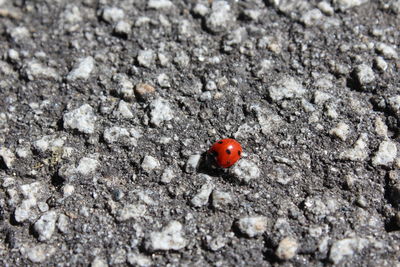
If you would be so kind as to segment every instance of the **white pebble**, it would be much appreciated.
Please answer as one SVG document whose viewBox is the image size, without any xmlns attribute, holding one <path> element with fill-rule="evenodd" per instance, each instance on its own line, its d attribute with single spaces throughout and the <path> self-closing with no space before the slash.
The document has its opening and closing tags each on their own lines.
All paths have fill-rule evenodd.
<svg viewBox="0 0 400 267">
<path fill-rule="evenodd" d="M 315 8 L 316 9 L 312 9 L 306 12 L 301 16 L 300 21 L 306 26 L 311 26 L 316 25 L 321 23 L 324 17 L 321 11 L 320 10 Z"/>
<path fill-rule="evenodd" d="M 354 7 L 359 6 L 368 2 L 370 0 L 333 0 L 333 4 L 341 10 L 341 11 L 345 11 L 346 10 Z"/>
<path fill-rule="evenodd" d="M 397 59 L 398 57 L 398 55 L 394 47 L 391 46 L 384 43 L 378 43 L 376 46 L 376 50 L 381 54 L 387 59 Z"/>
<path fill-rule="evenodd" d="M 128 263 L 133 266 L 144 267 L 148 267 L 153 266 L 153 263 L 150 257 L 144 255 L 131 252 L 132 253 L 128 253 L 127 258 Z"/>
<path fill-rule="evenodd" d="M 167 168 L 162 175 L 160 181 L 162 182 L 160 183 L 166 184 L 170 183 L 175 177 L 175 174 L 172 168 Z"/>
<path fill-rule="evenodd" d="M 330 134 L 339 138 L 343 141 L 345 141 L 346 140 L 350 130 L 350 126 L 343 122 L 339 122 L 336 127 L 330 130 L 329 133 Z"/>
<path fill-rule="evenodd" d="M 122 9 L 115 7 L 107 7 L 103 9 L 102 14 L 102 19 L 107 22 L 110 23 L 114 23 L 123 19 L 124 17 L 124 12 Z"/>
<path fill-rule="evenodd" d="M 138 54 L 137 58 L 139 65 L 144 66 L 142 67 L 150 68 L 153 64 L 154 66 L 155 56 L 154 51 L 152 50 L 140 50 Z"/>
<path fill-rule="evenodd" d="M 109 266 L 106 260 L 100 257 L 101 256 L 96 256 L 93 260 L 90 265 L 92 267 L 107 267 Z"/>
<path fill-rule="evenodd" d="M 159 232 L 153 232 L 151 233 L 146 245 L 147 249 L 151 251 L 164 250 L 179 250 L 184 248 L 188 244 L 187 240 L 183 237 L 182 224 L 177 221 L 172 221 Z"/>
<path fill-rule="evenodd" d="M 116 115 L 120 115 L 123 118 L 128 119 L 132 119 L 134 116 L 131 110 L 131 105 L 126 102 L 122 100 L 121 100 L 118 105 L 116 112 Z"/>
<path fill-rule="evenodd" d="M 142 162 L 141 167 L 144 171 L 148 173 L 156 169 L 158 169 L 160 168 L 160 164 L 158 160 L 158 159 L 155 158 L 151 156 L 147 155 L 148 156 L 145 156 Z"/>
<path fill-rule="evenodd" d="M 368 138 L 367 134 L 361 134 L 359 138 L 356 142 L 353 148 L 348 149 L 339 154 L 339 158 L 354 161 L 361 161 L 365 160 L 368 156 L 368 146 L 367 142 Z"/>
<path fill-rule="evenodd" d="M 44 213 L 34 225 L 34 229 L 38 236 L 39 241 L 45 241 L 50 240 L 50 239 L 54 232 L 58 214 L 54 211 L 49 211 L 45 213 Z"/>
<path fill-rule="evenodd" d="M 197 169 L 199 165 L 201 159 L 201 155 L 199 154 L 192 154 L 194 155 L 190 155 L 186 163 L 185 171 L 188 173 L 192 173 L 196 172 Z"/>
<path fill-rule="evenodd" d="M 322 1 L 317 4 L 319 5 L 317 5 L 320 10 L 325 14 L 329 16 L 333 15 L 334 14 L 334 10 L 332 6 L 331 6 L 329 2 L 323 1 Z"/>
<path fill-rule="evenodd" d="M 159 10 L 160 9 L 168 9 L 173 7 L 174 6 L 172 2 L 168 0 L 149 0 L 148 3 L 148 8 L 153 9 Z"/>
<path fill-rule="evenodd" d="M 217 190 L 214 190 L 212 193 L 212 204 L 213 208 L 222 210 L 228 206 L 229 205 L 233 203 L 233 199 L 230 193 Z"/>
<path fill-rule="evenodd" d="M 5 165 L 8 169 L 12 168 L 14 160 L 15 160 L 15 156 L 13 152 L 11 150 L 4 147 L 0 147 L 0 156 L 2 159 Z"/>
<path fill-rule="evenodd" d="M 202 185 L 202 186 L 195 196 L 191 199 L 191 204 L 195 207 L 200 207 L 208 204 L 211 193 L 214 187 L 214 185 L 210 182 L 206 182 L 206 183 Z"/>
<path fill-rule="evenodd" d="M 268 89 L 269 95 L 273 101 L 277 101 L 285 99 L 299 98 L 306 93 L 306 89 L 294 78 L 293 77 L 285 76 L 276 82 L 271 86 Z"/>
<path fill-rule="evenodd" d="M 233 167 L 232 172 L 237 180 L 241 182 L 248 183 L 252 180 L 256 179 L 260 177 L 260 170 L 257 165 L 253 162 L 249 160 L 245 159 L 242 159 Z"/>
<path fill-rule="evenodd" d="M 117 217 L 116 217 L 118 221 L 124 221 L 134 218 L 132 219 L 137 219 L 144 216 L 147 211 L 147 210 L 146 206 L 139 204 L 126 204 L 122 209 L 118 210 L 117 215 Z"/>
<path fill-rule="evenodd" d="M 375 75 L 371 67 L 365 64 L 359 64 L 355 69 L 355 74 L 358 81 L 360 85 L 366 85 L 372 83 L 375 79 Z"/>
<path fill-rule="evenodd" d="M 151 102 L 150 105 L 151 112 L 150 113 L 151 120 L 150 121 L 154 126 L 160 127 L 164 121 L 168 121 L 173 119 L 173 112 L 171 108 L 169 103 L 165 100 L 161 98 L 158 98 Z"/>
<path fill-rule="evenodd" d="M 379 56 L 374 59 L 374 64 L 377 69 L 383 72 L 387 70 L 388 66 L 387 62 L 381 57 Z"/>
<path fill-rule="evenodd" d="M 276 256 L 282 260 L 288 260 L 294 257 L 295 256 L 299 246 L 298 242 L 294 238 L 288 237 L 286 237 L 280 241 L 278 247 L 276 251 Z"/>
<path fill-rule="evenodd" d="M 95 127 L 96 117 L 94 113 L 93 109 L 89 104 L 85 104 L 80 107 L 64 114 L 63 118 L 64 122 L 64 128 L 67 129 L 75 129 L 83 133 L 90 134 L 94 133 Z"/>
<path fill-rule="evenodd" d="M 255 217 L 245 217 L 238 220 L 237 225 L 240 231 L 244 234 L 245 234 L 249 237 L 255 237 L 263 234 L 267 229 L 268 224 L 268 220 L 267 217 L 261 216 L 257 216 Z"/>
<path fill-rule="evenodd" d="M 377 152 L 373 158 L 372 159 L 372 164 L 375 166 L 381 165 L 388 166 L 392 164 L 395 159 L 397 155 L 397 148 L 396 143 L 388 140 L 386 141 L 382 141 Z"/>
<path fill-rule="evenodd" d="M 78 59 L 77 62 L 71 71 L 67 76 L 67 80 L 70 81 L 74 81 L 80 79 L 85 80 L 89 78 L 93 70 L 95 65 L 95 61 L 93 57 L 89 56 L 85 58 Z"/>
<path fill-rule="evenodd" d="M 86 157 L 83 157 L 79 162 L 79 163 L 76 169 L 77 172 L 85 176 L 90 175 L 88 174 L 94 173 L 97 168 L 99 164 L 98 160 Z"/>
<path fill-rule="evenodd" d="M 48 258 L 52 256 L 56 251 L 56 250 L 57 249 L 52 246 L 44 244 L 40 244 L 32 247 L 24 247 L 26 246 L 21 247 L 20 251 L 22 255 L 23 255 L 27 258 L 34 263 L 39 263 L 43 262 Z"/>
<path fill-rule="evenodd" d="M 365 248 L 368 244 L 369 243 L 367 239 L 356 237 L 352 238 L 348 238 L 337 241 L 335 241 L 332 245 L 330 250 L 329 259 L 335 264 L 337 264 L 341 262 L 344 258 L 353 256 L 356 252 L 361 252 L 363 248 Z"/>
<path fill-rule="evenodd" d="M 23 68 L 23 71 L 26 77 L 31 81 L 41 79 L 57 79 L 60 77 L 59 76 L 55 69 L 50 67 L 44 66 L 40 63 L 36 61 L 32 60 L 33 61 L 29 61 Z"/>
</svg>

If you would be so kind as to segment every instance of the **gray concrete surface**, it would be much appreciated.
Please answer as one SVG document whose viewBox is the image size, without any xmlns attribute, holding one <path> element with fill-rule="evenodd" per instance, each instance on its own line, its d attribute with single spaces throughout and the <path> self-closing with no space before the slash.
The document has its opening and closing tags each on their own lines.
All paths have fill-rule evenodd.
<svg viewBox="0 0 400 267">
<path fill-rule="evenodd" d="M 398 155 L 400 110 L 399 61 L 400 0 L 334 0 L 330 1 L 258 0 L 241 1 L 145 0 L 44 0 L 40 1 L 0 0 L 0 266 L 7 266 L 396 266 L 400 266 L 400 159 Z M 225 137 L 236 138 L 244 148 L 243 158 L 234 166 L 225 170 L 213 169 L 203 158 L 212 142 Z"/>
</svg>

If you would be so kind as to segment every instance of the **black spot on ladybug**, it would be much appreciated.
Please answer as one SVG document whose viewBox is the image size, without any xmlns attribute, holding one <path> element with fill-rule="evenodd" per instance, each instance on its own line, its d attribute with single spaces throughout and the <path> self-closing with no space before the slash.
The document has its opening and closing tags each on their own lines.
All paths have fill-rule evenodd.
<svg viewBox="0 0 400 267">
<path fill-rule="evenodd" d="M 228 149 L 227 148 L 226 153 L 230 155 L 231 153 L 232 152 Z"/>
<path fill-rule="evenodd" d="M 222 141 L 217 142 L 220 144 L 221 144 L 224 142 Z"/>
<path fill-rule="evenodd" d="M 241 151 L 238 151 L 238 155 L 241 156 Z"/>
</svg>

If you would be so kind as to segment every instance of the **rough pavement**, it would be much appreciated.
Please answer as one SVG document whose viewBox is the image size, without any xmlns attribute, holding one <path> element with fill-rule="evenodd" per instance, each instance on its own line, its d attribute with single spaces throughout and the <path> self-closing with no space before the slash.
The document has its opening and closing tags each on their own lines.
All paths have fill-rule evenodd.
<svg viewBox="0 0 400 267">
<path fill-rule="evenodd" d="M 0 266 L 298 266 L 400 266 L 400 158 L 398 154 L 400 113 L 400 0 L 334 0 L 330 1 L 274 0 L 222 1 L 142 0 L 46 0 L 40 1 L 0 0 Z M 244 148 L 243 158 L 234 166 L 226 170 L 212 169 L 204 160 L 204 154 L 214 141 L 228 137 L 237 139 Z"/>
</svg>

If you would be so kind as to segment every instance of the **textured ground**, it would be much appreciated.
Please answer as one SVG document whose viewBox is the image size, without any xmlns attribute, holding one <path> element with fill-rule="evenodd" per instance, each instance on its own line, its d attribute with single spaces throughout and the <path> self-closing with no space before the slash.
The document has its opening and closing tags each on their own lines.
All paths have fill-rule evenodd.
<svg viewBox="0 0 400 267">
<path fill-rule="evenodd" d="M 285 0 L 214 1 L 124 0 L 46 0 L 40 1 L 0 0 L 0 266 L 7 266 L 229 266 L 400 266 L 400 159 L 399 155 L 400 91 L 399 82 L 400 0 L 334 0 L 325 2 Z M 243 158 L 229 170 L 212 169 L 204 160 L 204 154 L 213 142 L 224 137 L 235 137 L 244 147 Z"/>
</svg>

